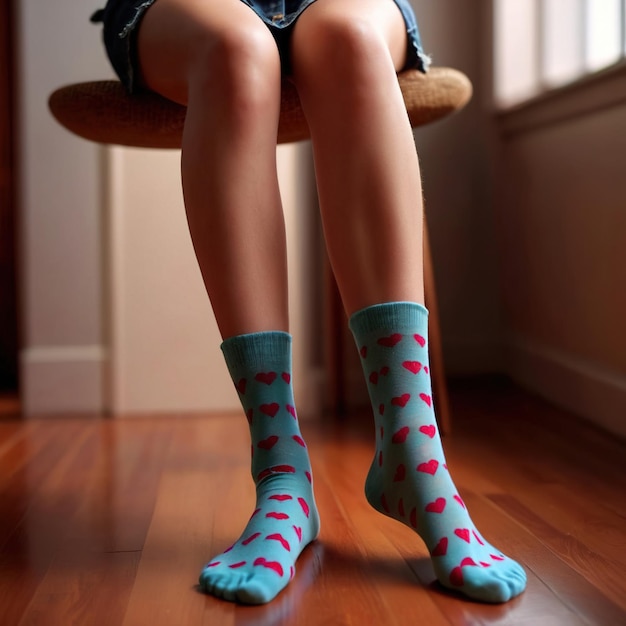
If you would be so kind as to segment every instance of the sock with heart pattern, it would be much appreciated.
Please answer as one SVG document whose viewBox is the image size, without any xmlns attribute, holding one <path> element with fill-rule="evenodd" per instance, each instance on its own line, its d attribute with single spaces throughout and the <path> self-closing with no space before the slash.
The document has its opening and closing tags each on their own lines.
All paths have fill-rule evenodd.
<svg viewBox="0 0 626 626">
<path fill-rule="evenodd" d="M 433 407 L 427 343 L 428 311 L 418 303 L 398 302 L 372 306 L 357 312 L 350 318 L 350 326 L 359 349 L 375 418 L 377 451 L 366 482 L 366 495 L 371 505 L 385 515 L 395 518 L 416 531 L 424 541 L 429 551 L 437 578 L 446 587 L 457 590 L 474 599 L 489 602 L 503 602 L 523 592 L 527 578 L 521 566 L 488 543 L 476 529 L 450 475 L 442 448 Z"/>
<path fill-rule="evenodd" d="M 252 472 L 256 487 L 256 505 L 250 521 L 235 544 L 206 564 L 200 576 L 200 587 L 206 592 L 227 600 L 249 604 L 267 603 L 284 588 L 295 574 L 295 562 L 302 550 L 318 536 L 319 519 L 312 488 L 311 470 L 307 449 L 300 431 L 294 402 L 291 375 L 291 336 L 284 332 L 261 332 L 229 338 L 223 342 L 222 347 L 226 362 L 248 420 L 252 439 Z"/>
</svg>

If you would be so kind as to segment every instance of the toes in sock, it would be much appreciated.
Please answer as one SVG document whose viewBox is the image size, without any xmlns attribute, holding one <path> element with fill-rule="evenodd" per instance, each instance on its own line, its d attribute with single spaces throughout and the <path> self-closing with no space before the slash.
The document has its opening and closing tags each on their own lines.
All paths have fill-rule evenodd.
<svg viewBox="0 0 626 626">
<path fill-rule="evenodd" d="M 366 494 L 369 501 L 377 510 L 402 522 L 416 531 L 428 546 L 436 576 L 444 586 L 460 591 L 473 599 L 489 602 L 504 602 L 522 592 L 526 581 L 525 573 L 520 565 L 486 542 L 474 525 L 448 471 L 435 419 L 431 388 L 427 340 L 428 311 L 417 303 L 399 302 L 369 307 L 354 314 L 349 321 L 359 350 L 375 417 L 377 451 L 366 482 Z"/>
<path fill-rule="evenodd" d="M 316 538 L 319 531 L 319 520 L 312 489 L 311 472 L 306 445 L 300 433 L 293 397 L 291 377 L 291 336 L 282 332 L 262 332 L 227 339 L 221 347 L 249 423 L 252 442 L 252 472 L 257 494 L 256 507 L 240 538 L 228 549 L 210 561 L 200 574 L 200 587 L 207 592 L 227 600 L 257 605 L 270 601 L 286 586 L 295 573 L 295 562 L 304 547 Z"/>
</svg>

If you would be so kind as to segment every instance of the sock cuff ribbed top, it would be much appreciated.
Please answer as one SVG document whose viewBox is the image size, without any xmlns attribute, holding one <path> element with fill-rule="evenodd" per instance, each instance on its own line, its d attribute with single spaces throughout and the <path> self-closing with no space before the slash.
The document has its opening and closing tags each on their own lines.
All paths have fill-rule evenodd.
<svg viewBox="0 0 626 626">
<path fill-rule="evenodd" d="M 228 338 L 222 342 L 221 349 L 231 376 L 236 377 L 242 369 L 256 371 L 279 368 L 291 370 L 291 352 L 292 338 L 289 333 L 282 331 L 263 331 L 261 332 L 240 335 Z"/>
<path fill-rule="evenodd" d="M 428 310 L 419 303 L 402 301 L 375 305 L 356 311 L 350 318 L 349 325 L 352 332 L 360 336 L 391 328 L 399 332 L 412 332 L 416 329 L 426 327 L 428 322 Z"/>
</svg>

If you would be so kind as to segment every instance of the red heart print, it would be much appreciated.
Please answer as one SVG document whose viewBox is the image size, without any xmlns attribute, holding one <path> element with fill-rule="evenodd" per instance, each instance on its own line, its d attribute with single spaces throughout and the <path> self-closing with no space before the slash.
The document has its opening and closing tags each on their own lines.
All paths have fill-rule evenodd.
<svg viewBox="0 0 626 626">
<path fill-rule="evenodd" d="M 309 517 L 310 511 L 309 507 L 307 503 L 303 498 L 299 497 L 298 496 L 298 501 L 304 513 L 307 518 Z"/>
<path fill-rule="evenodd" d="M 485 544 L 475 530 L 473 530 L 472 533 L 478 542 L 479 544 L 484 546 Z"/>
<path fill-rule="evenodd" d="M 269 450 L 279 441 L 279 437 L 275 435 L 272 435 L 267 438 L 258 442 L 257 446 L 262 449 Z"/>
<path fill-rule="evenodd" d="M 236 387 L 240 394 L 245 394 L 247 383 L 247 379 L 245 378 L 241 378 L 236 385 Z"/>
<path fill-rule="evenodd" d="M 410 431 L 410 428 L 407 426 L 403 426 L 405 427 L 400 428 L 397 432 L 393 434 L 392 439 L 392 443 L 396 444 L 400 444 L 405 442 Z"/>
<path fill-rule="evenodd" d="M 417 528 L 417 511 L 415 507 L 411 510 L 410 515 L 410 522 L 411 526 L 415 529 Z"/>
<path fill-rule="evenodd" d="M 463 586 L 464 582 L 461 566 L 456 566 L 451 572 L 450 576 L 450 580 L 451 584 L 458 587 Z"/>
<path fill-rule="evenodd" d="M 404 480 L 405 480 L 406 474 L 406 468 L 404 464 L 399 464 L 396 469 L 395 476 L 394 474 L 393 482 L 400 482 Z"/>
<path fill-rule="evenodd" d="M 399 333 L 393 333 L 391 336 L 379 338 L 377 342 L 380 346 L 391 348 L 398 344 L 402 339 L 402 335 Z"/>
<path fill-rule="evenodd" d="M 454 530 L 454 534 L 460 538 L 468 543 L 470 543 L 470 533 L 469 529 L 465 528 L 461 529 L 462 528 L 458 528 Z"/>
<path fill-rule="evenodd" d="M 417 471 L 434 475 L 438 469 L 439 463 L 435 459 L 431 459 L 429 462 L 422 463 L 417 466 Z"/>
<path fill-rule="evenodd" d="M 309 471 L 305 471 L 305 475 L 309 483 L 312 483 L 312 477 L 310 472 Z"/>
<path fill-rule="evenodd" d="M 257 476 L 257 482 L 261 481 L 261 480 L 269 475 L 276 473 L 295 473 L 295 467 L 288 465 L 278 465 L 262 470 Z"/>
<path fill-rule="evenodd" d="M 491 565 L 491 564 L 481 561 L 480 560 L 480 564 L 481 566 L 487 568 L 485 567 L 490 567 Z"/>
<path fill-rule="evenodd" d="M 401 497 L 398 503 L 398 512 L 402 518 L 405 514 L 403 500 Z"/>
<path fill-rule="evenodd" d="M 383 376 L 387 376 L 387 375 L 389 372 L 389 367 L 387 366 L 383 366 L 380 371 L 380 375 Z"/>
<path fill-rule="evenodd" d="M 252 514 L 250 519 L 254 518 L 261 510 L 261 508 L 257 508 Z"/>
<path fill-rule="evenodd" d="M 370 374 L 369 379 L 370 383 L 376 385 L 378 381 L 378 376 L 379 376 L 377 371 L 375 371 Z"/>
<path fill-rule="evenodd" d="M 206 568 L 218 566 L 221 562 L 220 561 L 216 561 L 214 562 L 209 563 L 204 567 Z"/>
<path fill-rule="evenodd" d="M 280 408 L 279 403 L 273 403 L 269 404 L 262 404 L 259 408 L 262 413 L 272 418 L 276 416 Z"/>
<path fill-rule="evenodd" d="M 378 459 L 378 463 L 381 468 L 383 464 L 383 454 L 382 449 L 379 453 Z"/>
<path fill-rule="evenodd" d="M 289 515 L 286 514 L 281 512 L 268 512 L 265 517 L 274 519 L 281 520 L 289 519 Z"/>
<path fill-rule="evenodd" d="M 294 525 L 293 527 L 296 534 L 298 538 L 299 542 L 302 542 L 302 528 Z"/>
<path fill-rule="evenodd" d="M 429 368 L 428 366 L 424 366 L 424 372 L 427 374 L 429 374 Z"/>
<path fill-rule="evenodd" d="M 288 501 L 293 499 L 294 498 L 290 495 L 286 494 L 277 494 L 269 497 L 268 499 L 272 500 L 281 501 Z"/>
<path fill-rule="evenodd" d="M 279 533 L 275 533 L 270 535 L 266 536 L 265 540 L 274 540 L 279 542 L 287 551 L 291 551 L 290 546 L 290 545 L 286 539 Z"/>
<path fill-rule="evenodd" d="M 418 334 L 414 334 L 414 338 L 417 343 L 423 348 L 425 346 L 426 342 L 425 338 L 422 336 Z"/>
<path fill-rule="evenodd" d="M 383 439 L 384 437 L 384 428 L 382 425 L 380 428 L 380 438 Z"/>
<path fill-rule="evenodd" d="M 286 407 L 287 411 L 291 414 L 294 419 L 297 419 L 297 415 L 295 407 L 294 407 L 291 405 L 287 404 Z"/>
<path fill-rule="evenodd" d="M 260 532 L 256 532 L 250 536 L 246 539 L 242 541 L 242 545 L 246 546 L 261 535 L 261 533 Z"/>
<path fill-rule="evenodd" d="M 228 553 L 229 552 L 234 548 L 234 544 L 232 545 L 228 548 L 225 551 L 224 549 L 224 553 Z"/>
<path fill-rule="evenodd" d="M 435 501 L 428 503 L 425 507 L 425 511 L 435 513 L 439 514 L 442 513 L 446 505 L 446 501 L 444 497 L 439 497 Z"/>
<path fill-rule="evenodd" d="M 502 561 L 505 560 L 505 557 L 501 556 L 497 556 L 497 555 L 490 554 L 490 557 L 494 560 L 498 561 Z"/>
<path fill-rule="evenodd" d="M 402 364 L 403 367 L 412 373 L 415 374 L 419 373 L 422 367 L 422 363 L 415 361 L 404 361 Z"/>
<path fill-rule="evenodd" d="M 466 507 L 461 497 L 457 494 L 456 494 L 453 496 L 456 501 L 465 509 Z"/>
<path fill-rule="evenodd" d="M 246 565 L 246 561 L 240 561 L 242 562 L 235 563 L 228 566 L 230 568 L 235 569 L 243 566 Z"/>
<path fill-rule="evenodd" d="M 460 566 L 462 567 L 469 566 L 477 566 L 477 563 L 470 557 L 465 557 L 461 562 Z"/>
<path fill-rule="evenodd" d="M 385 407 L 385 405 L 381 403 L 379 406 L 379 413 L 381 416 L 384 415 Z"/>
<path fill-rule="evenodd" d="M 419 431 L 426 435 L 432 439 L 435 436 L 436 432 L 436 427 L 433 425 L 422 425 L 424 426 L 420 426 Z"/>
<path fill-rule="evenodd" d="M 443 537 L 433 549 L 431 552 L 431 556 L 445 556 L 447 553 L 448 541 L 448 537 Z"/>
<path fill-rule="evenodd" d="M 406 406 L 406 405 L 409 401 L 411 396 L 407 393 L 405 393 L 398 397 L 393 397 L 391 401 L 392 405 L 394 405 L 402 408 Z"/>
<path fill-rule="evenodd" d="M 263 372 L 256 374 L 255 379 L 256 380 L 267 385 L 271 385 L 275 380 L 277 376 L 276 372 Z"/>
<path fill-rule="evenodd" d="M 274 571 L 280 576 L 282 577 L 284 572 L 282 567 L 280 563 L 272 561 L 268 561 L 263 557 L 258 557 L 253 564 L 255 566 L 261 566 Z"/>
<path fill-rule="evenodd" d="M 367 356 L 367 346 L 362 346 L 360 350 L 360 354 L 363 359 L 365 359 Z"/>
<path fill-rule="evenodd" d="M 305 448 L 306 448 L 306 444 L 302 438 L 298 435 L 293 435 L 292 438 L 297 443 L 301 446 Z"/>
<path fill-rule="evenodd" d="M 430 408 L 432 405 L 432 400 L 430 395 L 424 393 L 420 393 L 419 396 L 422 401 L 424 401 Z"/>
<path fill-rule="evenodd" d="M 253 419 L 253 408 L 251 408 L 246 412 L 246 416 L 249 424 L 251 424 Z"/>
</svg>

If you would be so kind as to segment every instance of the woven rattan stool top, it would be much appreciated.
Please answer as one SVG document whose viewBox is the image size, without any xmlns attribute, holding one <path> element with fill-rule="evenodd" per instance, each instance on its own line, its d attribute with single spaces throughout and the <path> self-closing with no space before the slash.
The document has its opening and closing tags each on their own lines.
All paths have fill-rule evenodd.
<svg viewBox="0 0 626 626">
<path fill-rule="evenodd" d="M 129 96 L 119 81 L 95 81 L 70 85 L 57 90 L 50 96 L 49 105 L 52 113 L 59 123 L 75 134 L 89 140 L 100 143 L 149 148 L 180 148 L 186 108 L 150 92 Z M 471 83 L 463 73 L 450 68 L 434 67 L 425 75 L 413 69 L 400 73 L 398 77 L 412 126 L 417 127 L 444 117 L 462 108 L 471 97 L 472 89 Z M 285 79 L 282 86 L 282 101 L 277 143 L 286 143 L 308 139 L 309 132 L 296 89 L 290 81 Z"/>
</svg>

